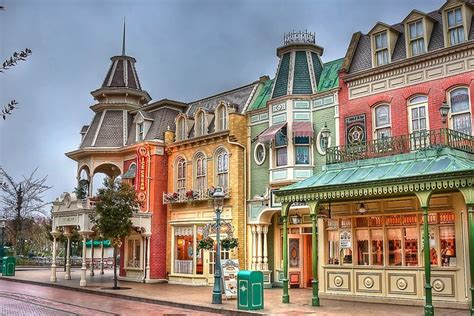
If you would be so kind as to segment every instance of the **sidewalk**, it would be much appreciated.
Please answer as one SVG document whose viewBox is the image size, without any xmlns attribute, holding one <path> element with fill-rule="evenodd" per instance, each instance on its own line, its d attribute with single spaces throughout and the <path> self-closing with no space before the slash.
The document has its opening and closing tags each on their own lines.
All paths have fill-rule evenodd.
<svg viewBox="0 0 474 316">
<path fill-rule="evenodd" d="M 80 269 L 72 269 L 72 280 L 64 280 L 64 272 L 58 268 L 57 276 L 58 280 L 55 284 L 49 281 L 50 269 L 20 268 L 16 272 L 16 277 L 8 277 L 0 276 L 0 279 L 26 283 L 63 288 L 84 292 L 121 298 L 150 303 L 230 315 L 243 314 L 300 315 L 304 314 L 323 315 L 366 315 L 381 314 L 385 316 L 396 315 L 423 315 L 423 306 L 394 305 L 334 300 L 330 299 L 321 299 L 321 307 L 311 307 L 311 290 L 305 289 L 290 289 L 290 298 L 291 304 L 285 304 L 281 303 L 282 288 L 265 289 L 265 309 L 253 312 L 238 311 L 236 305 L 236 300 L 224 300 L 221 306 L 211 304 L 212 287 L 196 287 L 163 283 L 159 284 L 148 284 L 119 281 L 120 286 L 132 288 L 127 290 L 108 290 L 104 288 L 113 286 L 112 270 L 107 270 L 105 275 L 99 275 L 97 270 L 95 276 L 89 276 L 89 270 L 87 279 L 88 285 L 84 287 L 79 287 Z M 454 316 L 467 315 L 468 310 L 459 310 L 435 308 L 436 315 L 450 315 Z"/>
</svg>

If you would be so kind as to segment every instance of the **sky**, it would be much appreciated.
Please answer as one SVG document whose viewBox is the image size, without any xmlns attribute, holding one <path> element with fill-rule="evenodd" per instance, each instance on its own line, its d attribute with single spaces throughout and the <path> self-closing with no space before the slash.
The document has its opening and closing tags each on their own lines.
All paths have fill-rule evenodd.
<svg viewBox="0 0 474 316">
<path fill-rule="evenodd" d="M 0 11 L 0 58 L 2 62 L 15 52 L 29 47 L 34 52 L 26 61 L 0 75 L 0 107 L 15 99 L 19 102 L 19 107 L 6 121 L 0 120 L 0 165 L 17 181 L 38 167 L 37 176 L 48 175 L 48 184 L 54 187 L 44 195 L 46 201 L 52 201 L 63 192 L 72 190 L 76 185 L 76 163 L 63 154 L 79 148 L 81 127 L 90 123 L 94 113 L 88 108 L 95 103 L 90 92 L 100 87 L 110 65 L 110 57 L 121 54 L 123 20 L 126 16 L 126 54 L 137 58 L 136 65 L 142 88 L 150 94 L 154 101 L 165 98 L 188 102 L 241 86 L 254 81 L 263 75 L 275 76 L 278 63 L 275 50 L 282 45 L 284 33 L 293 30 L 307 30 L 316 33 L 316 43 L 324 48 L 323 62 L 344 57 L 353 33 L 359 31 L 366 33 L 379 21 L 392 24 L 402 21 L 413 8 L 427 13 L 436 10 L 445 2 L 440 0 L 260 0 L 256 1 L 194 0 L 128 0 L 0 0 L 6 11 Z"/>
</svg>

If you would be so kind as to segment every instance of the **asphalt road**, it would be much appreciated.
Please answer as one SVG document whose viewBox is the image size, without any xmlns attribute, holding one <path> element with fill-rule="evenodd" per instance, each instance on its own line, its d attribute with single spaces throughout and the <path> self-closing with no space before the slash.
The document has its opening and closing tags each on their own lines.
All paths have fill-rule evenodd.
<svg viewBox="0 0 474 316">
<path fill-rule="evenodd" d="M 212 314 L 185 309 L 133 301 L 122 299 L 90 294 L 69 290 L 26 284 L 0 280 L 0 315 L 46 315 L 50 316 L 77 315 L 214 315 Z"/>
</svg>

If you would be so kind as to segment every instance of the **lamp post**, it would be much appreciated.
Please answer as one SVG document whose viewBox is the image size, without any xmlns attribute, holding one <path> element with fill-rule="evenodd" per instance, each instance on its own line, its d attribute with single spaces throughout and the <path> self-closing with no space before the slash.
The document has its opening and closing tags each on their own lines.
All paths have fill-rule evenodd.
<svg viewBox="0 0 474 316">
<path fill-rule="evenodd" d="M 0 217 L 1 238 L 0 249 L 0 265 L 1 267 L 3 263 L 4 251 L 4 233 L 6 225 L 6 218 L 2 217 Z"/>
<path fill-rule="evenodd" d="M 442 118 L 442 122 L 444 125 L 447 121 L 448 114 L 450 109 L 450 106 L 445 102 L 443 102 L 439 109 Z"/>
<path fill-rule="evenodd" d="M 322 148 L 325 153 L 327 149 L 329 144 L 329 138 L 331 133 L 329 128 L 327 127 L 327 123 L 325 123 L 324 127 L 320 129 L 322 143 L 324 147 L 325 148 Z"/>
<path fill-rule="evenodd" d="M 215 209 L 216 217 L 216 242 L 217 244 L 214 274 L 214 282 L 212 298 L 212 304 L 222 304 L 222 299 L 221 276 L 221 265 L 220 261 L 221 257 L 220 232 L 221 228 L 221 221 L 220 216 L 221 216 L 224 197 L 225 196 L 222 188 L 216 188 L 213 194 L 214 205 Z"/>
</svg>

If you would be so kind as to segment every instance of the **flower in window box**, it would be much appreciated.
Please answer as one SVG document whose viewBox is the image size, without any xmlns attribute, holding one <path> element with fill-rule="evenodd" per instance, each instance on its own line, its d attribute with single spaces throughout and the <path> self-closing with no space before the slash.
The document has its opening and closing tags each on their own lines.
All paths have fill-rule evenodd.
<svg viewBox="0 0 474 316">
<path fill-rule="evenodd" d="M 193 190 L 190 190 L 186 192 L 186 196 L 188 199 L 192 199 L 194 198 L 194 194 Z"/>
<path fill-rule="evenodd" d="M 212 250 L 214 247 L 214 240 L 210 237 L 206 237 L 199 241 L 198 246 L 197 245 L 198 250 L 202 249 L 207 250 Z"/>
<path fill-rule="evenodd" d="M 226 250 L 228 250 L 233 249 L 238 247 L 238 239 L 236 238 L 226 238 L 221 241 L 221 246 Z"/>
</svg>

